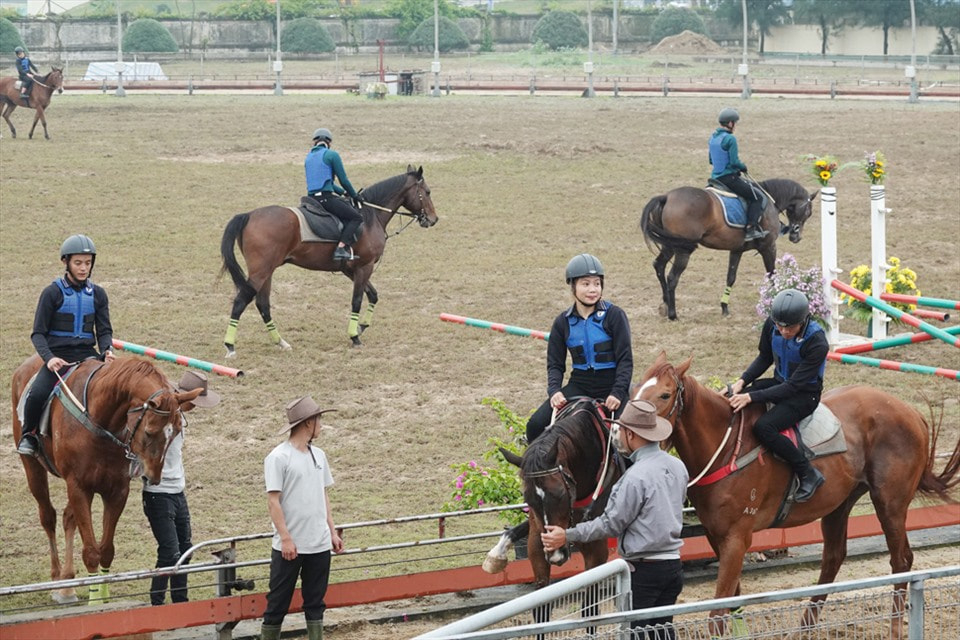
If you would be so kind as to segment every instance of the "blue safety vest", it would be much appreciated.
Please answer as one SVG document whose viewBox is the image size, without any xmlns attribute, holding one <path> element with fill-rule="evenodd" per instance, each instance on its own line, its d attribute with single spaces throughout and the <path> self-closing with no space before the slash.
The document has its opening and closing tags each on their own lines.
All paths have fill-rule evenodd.
<svg viewBox="0 0 960 640">
<path fill-rule="evenodd" d="M 726 171 L 730 161 L 730 156 L 728 151 L 722 147 L 723 142 L 732 134 L 726 132 L 718 134 L 714 134 L 709 141 L 709 155 L 713 168 L 712 175 L 717 177 Z"/>
<path fill-rule="evenodd" d="M 312 148 L 306 157 L 304 163 L 308 194 L 313 194 L 318 191 L 328 182 L 333 181 L 333 171 L 332 167 L 323 162 L 324 155 L 328 151 L 327 147 L 318 145 Z"/>
<path fill-rule="evenodd" d="M 30 70 L 30 62 L 29 58 L 25 57 L 21 59 L 16 59 L 16 64 L 19 74 L 22 75 L 27 74 Z"/>
<path fill-rule="evenodd" d="M 95 317 L 94 290 L 92 283 L 88 280 L 79 291 L 69 285 L 61 278 L 54 281 L 63 294 L 63 302 L 55 314 L 49 333 L 54 336 L 89 339 L 94 339 L 93 333 Z"/>
<path fill-rule="evenodd" d="M 613 339 L 605 330 L 603 324 L 607 311 L 607 307 L 599 308 L 586 319 L 573 312 L 568 315 L 569 330 L 566 345 L 571 355 L 574 369 L 582 370 L 595 369 L 595 370 L 616 368 L 615 354 L 613 348 Z"/>
<path fill-rule="evenodd" d="M 776 378 L 782 381 L 789 379 L 790 375 L 802 361 L 800 350 L 805 341 L 818 332 L 824 331 L 818 322 L 809 319 L 803 333 L 790 340 L 786 340 L 774 326 L 772 330 L 771 345 L 774 358 Z M 817 384 L 822 381 L 825 373 L 826 360 L 820 364 L 817 377 L 804 381 L 800 383 Z"/>
</svg>

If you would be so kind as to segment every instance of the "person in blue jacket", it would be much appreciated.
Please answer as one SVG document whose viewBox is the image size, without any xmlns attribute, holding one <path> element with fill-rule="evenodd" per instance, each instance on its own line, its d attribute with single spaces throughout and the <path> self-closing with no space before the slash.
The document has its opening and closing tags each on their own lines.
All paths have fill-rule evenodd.
<svg viewBox="0 0 960 640">
<path fill-rule="evenodd" d="M 29 107 L 29 94 L 33 84 L 35 76 L 39 71 L 27 56 L 23 47 L 19 46 L 14 49 L 16 57 L 15 63 L 21 85 L 20 97 Z"/>
<path fill-rule="evenodd" d="M 312 197 L 320 203 L 324 209 L 339 219 L 343 224 L 337 247 L 333 254 L 333 260 L 352 260 L 354 255 L 348 243 L 363 221 L 362 216 L 359 210 L 363 205 L 363 199 L 353 186 L 347 177 L 340 155 L 331 149 L 332 133 L 327 128 L 318 128 L 313 135 L 313 146 L 307 155 L 304 162 L 308 196 Z M 354 207 L 341 195 L 347 194 L 354 200 Z M 341 184 L 336 184 L 335 179 Z"/>
<path fill-rule="evenodd" d="M 761 228 L 760 221 L 762 214 L 762 201 L 759 195 L 749 183 L 741 177 L 741 173 L 747 173 L 747 167 L 739 158 L 737 140 L 733 133 L 739 118 L 738 112 L 732 108 L 725 108 L 719 113 L 718 120 L 720 125 L 711 136 L 709 143 L 709 158 L 712 168 L 711 178 L 723 184 L 731 191 L 746 200 L 748 204 L 746 215 L 747 221 L 744 240 L 749 241 L 765 237 L 769 232 Z"/>
<path fill-rule="evenodd" d="M 541 434 L 551 422 L 552 411 L 561 409 L 572 397 L 589 397 L 601 401 L 608 411 L 615 415 L 627 399 L 633 370 L 632 346 L 629 323 L 625 311 L 602 298 L 605 271 L 599 259 L 590 254 L 580 254 L 571 259 L 566 268 L 566 281 L 572 292 L 574 304 L 555 319 L 550 332 L 547 355 L 547 399 L 531 416 L 526 425 L 527 441 L 531 442 Z M 572 361 L 572 372 L 567 384 L 563 385 L 568 351 Z"/>
<path fill-rule="evenodd" d="M 770 315 L 763 325 L 758 348 L 760 353 L 731 388 L 730 406 L 737 412 L 751 403 L 773 403 L 774 407 L 762 415 L 754 425 L 753 432 L 759 442 L 790 465 L 801 482 L 795 496 L 795 502 L 806 502 L 824 482 L 824 476 L 787 437 L 780 433 L 814 412 L 820 400 L 829 344 L 823 328 L 810 316 L 808 298 L 796 289 L 787 289 L 777 294 L 773 302 Z M 774 368 L 774 378 L 758 379 L 772 364 Z"/>
<path fill-rule="evenodd" d="M 108 362 L 115 358 L 112 349 L 112 328 L 110 320 L 108 298 L 104 289 L 90 280 L 97 253 L 94 243 L 86 235 L 72 235 L 63 242 L 60 252 L 61 260 L 65 266 L 65 274 L 46 287 L 41 294 L 36 310 L 31 340 L 43 363 L 25 401 L 23 427 L 17 450 L 21 455 L 32 456 L 37 454 L 37 432 L 44 404 L 58 380 L 57 373 L 72 364 L 97 356 Z"/>
</svg>

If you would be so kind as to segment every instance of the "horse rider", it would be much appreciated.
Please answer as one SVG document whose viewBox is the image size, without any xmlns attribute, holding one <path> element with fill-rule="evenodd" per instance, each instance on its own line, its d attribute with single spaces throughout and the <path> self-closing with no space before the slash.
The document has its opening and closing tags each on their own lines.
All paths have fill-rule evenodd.
<svg viewBox="0 0 960 640">
<path fill-rule="evenodd" d="M 351 260 L 354 256 L 352 248 L 347 244 L 364 220 L 359 210 L 363 205 L 363 198 L 354 188 L 346 175 L 340 155 L 331 149 L 332 135 L 328 128 L 318 128 L 313 135 L 313 146 L 306 156 L 304 163 L 308 194 L 319 202 L 324 209 L 339 219 L 343 224 L 337 247 L 333 254 L 333 260 Z M 354 206 L 341 196 L 346 193 L 353 199 Z M 341 184 L 335 184 L 334 178 Z"/>
<path fill-rule="evenodd" d="M 25 401 L 21 438 L 17 450 L 21 455 L 32 456 L 37 454 L 37 432 L 44 405 L 58 379 L 58 373 L 73 364 L 89 358 L 99 357 L 108 363 L 116 358 L 112 350 L 112 328 L 110 320 L 108 298 L 105 290 L 90 280 L 97 253 L 93 241 L 85 235 L 72 235 L 63 242 L 60 250 L 61 260 L 65 267 L 65 273 L 42 291 L 36 309 L 31 340 L 43 363 Z"/>
<path fill-rule="evenodd" d="M 741 178 L 741 173 L 747 173 L 747 167 L 739 158 L 737 140 L 733 133 L 739 118 L 738 110 L 731 108 L 723 108 L 718 117 L 719 126 L 709 140 L 709 160 L 713 168 L 711 178 L 723 184 L 731 191 L 746 200 L 748 204 L 746 215 L 747 221 L 744 240 L 749 241 L 765 237 L 769 232 L 761 228 L 760 220 L 763 212 L 761 198 L 748 181 Z"/>
<path fill-rule="evenodd" d="M 788 463 L 801 482 L 793 500 L 805 503 L 824 482 L 824 476 L 782 432 L 814 412 L 820 400 L 829 344 L 822 327 L 810 316 L 808 298 L 796 289 L 786 289 L 777 294 L 773 302 L 771 313 L 762 328 L 758 355 L 742 375 L 732 386 L 729 404 L 737 412 L 752 402 L 775 404 L 754 424 L 753 433 L 761 444 Z M 773 378 L 757 379 L 772 363 L 775 369 Z"/>
<path fill-rule="evenodd" d="M 570 287 L 574 302 L 572 306 L 555 318 L 551 329 L 547 354 L 547 388 L 548 398 L 529 419 L 526 426 L 526 436 L 529 443 L 541 434 L 551 422 L 552 411 L 561 409 L 571 397 L 589 397 L 602 401 L 607 410 L 615 414 L 627 398 L 633 370 L 633 360 L 629 322 L 624 311 L 615 305 L 602 299 L 604 280 L 604 267 L 594 255 L 584 253 L 573 257 L 566 266 L 566 282 Z M 572 373 L 566 385 L 562 386 L 568 351 L 572 361 Z"/>
<path fill-rule="evenodd" d="M 15 63 L 21 85 L 20 97 L 26 106 L 29 106 L 29 94 L 35 78 L 39 71 L 27 56 L 23 46 L 17 46 L 14 50 L 16 57 Z"/>
<path fill-rule="evenodd" d="M 568 529 L 547 524 L 541 536 L 544 548 L 548 552 L 561 548 L 568 542 L 585 542 L 616 537 L 618 554 L 631 565 L 632 606 L 634 610 L 674 605 L 683 586 L 682 567 L 680 556 L 683 507 L 688 479 L 688 473 L 682 461 L 660 449 L 660 443 L 671 435 L 673 428 L 670 422 L 657 415 L 655 406 L 643 399 L 627 402 L 621 418 L 611 421 L 618 425 L 615 442 L 618 450 L 633 463 L 612 488 L 604 512 L 598 517 L 580 523 Z M 656 626 L 655 630 L 634 637 L 668 640 L 676 637 L 670 616 L 631 622 L 631 627 Z"/>
</svg>

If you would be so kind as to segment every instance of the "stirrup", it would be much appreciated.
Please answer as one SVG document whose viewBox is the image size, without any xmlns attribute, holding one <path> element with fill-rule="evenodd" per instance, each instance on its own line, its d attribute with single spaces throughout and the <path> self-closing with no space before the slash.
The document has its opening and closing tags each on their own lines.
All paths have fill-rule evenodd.
<svg viewBox="0 0 960 640">
<path fill-rule="evenodd" d="M 31 433 L 27 433 L 22 435 L 17 447 L 18 454 L 26 456 L 35 457 L 38 455 L 38 444 L 35 436 Z"/>
</svg>

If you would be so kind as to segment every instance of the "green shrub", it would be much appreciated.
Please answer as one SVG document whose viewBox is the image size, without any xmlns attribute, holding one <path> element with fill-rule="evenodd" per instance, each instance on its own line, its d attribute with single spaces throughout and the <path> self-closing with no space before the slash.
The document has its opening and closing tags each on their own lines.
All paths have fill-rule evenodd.
<svg viewBox="0 0 960 640">
<path fill-rule="evenodd" d="M 434 11 L 434 0 L 391 0 L 385 11 L 386 15 L 399 19 L 399 23 L 396 29 L 398 39 L 408 41 L 414 32 L 424 20 L 433 19 Z M 451 17 L 454 13 L 454 9 L 447 0 L 438 0 L 438 12 L 440 17 Z M 432 39 L 430 46 L 432 50 Z"/>
<path fill-rule="evenodd" d="M 156 20 L 147 18 L 134 21 L 129 26 L 123 36 L 122 45 L 124 51 L 133 52 L 178 52 L 178 45 L 168 30 Z"/>
<path fill-rule="evenodd" d="M 651 27 L 651 42 L 656 43 L 660 42 L 663 38 L 679 34 L 686 30 L 701 34 L 706 34 L 705 25 L 700 16 L 691 9 L 675 7 L 666 7 L 654 21 Z"/>
<path fill-rule="evenodd" d="M 327 29 L 317 19 L 304 17 L 283 25 L 281 33 L 281 46 L 283 51 L 298 53 L 323 53 L 335 51 L 335 44 Z"/>
<path fill-rule="evenodd" d="M 15 47 L 20 46 L 25 46 L 23 41 L 15 25 L 8 18 L 0 18 L 0 51 L 4 54 L 12 54 Z"/>
<path fill-rule="evenodd" d="M 588 42 L 588 36 L 587 31 L 576 14 L 563 11 L 551 11 L 542 17 L 535 26 L 532 37 L 533 44 L 540 42 L 551 49 L 573 48 L 586 46 Z"/>
<path fill-rule="evenodd" d="M 275 5 L 270 4 L 265 0 L 233 0 L 233 1 L 219 7 L 216 11 L 216 15 L 227 18 L 239 20 L 248 20 L 253 21 L 268 20 L 276 15 L 276 10 Z M 281 3 L 281 11 L 283 11 L 283 6 Z"/>
<path fill-rule="evenodd" d="M 446 17 L 439 17 L 438 48 L 442 52 L 467 49 L 469 45 L 469 40 L 461 28 L 452 20 Z M 432 17 L 421 22 L 408 39 L 409 45 L 425 50 L 432 50 L 434 46 L 434 21 Z"/>
</svg>

